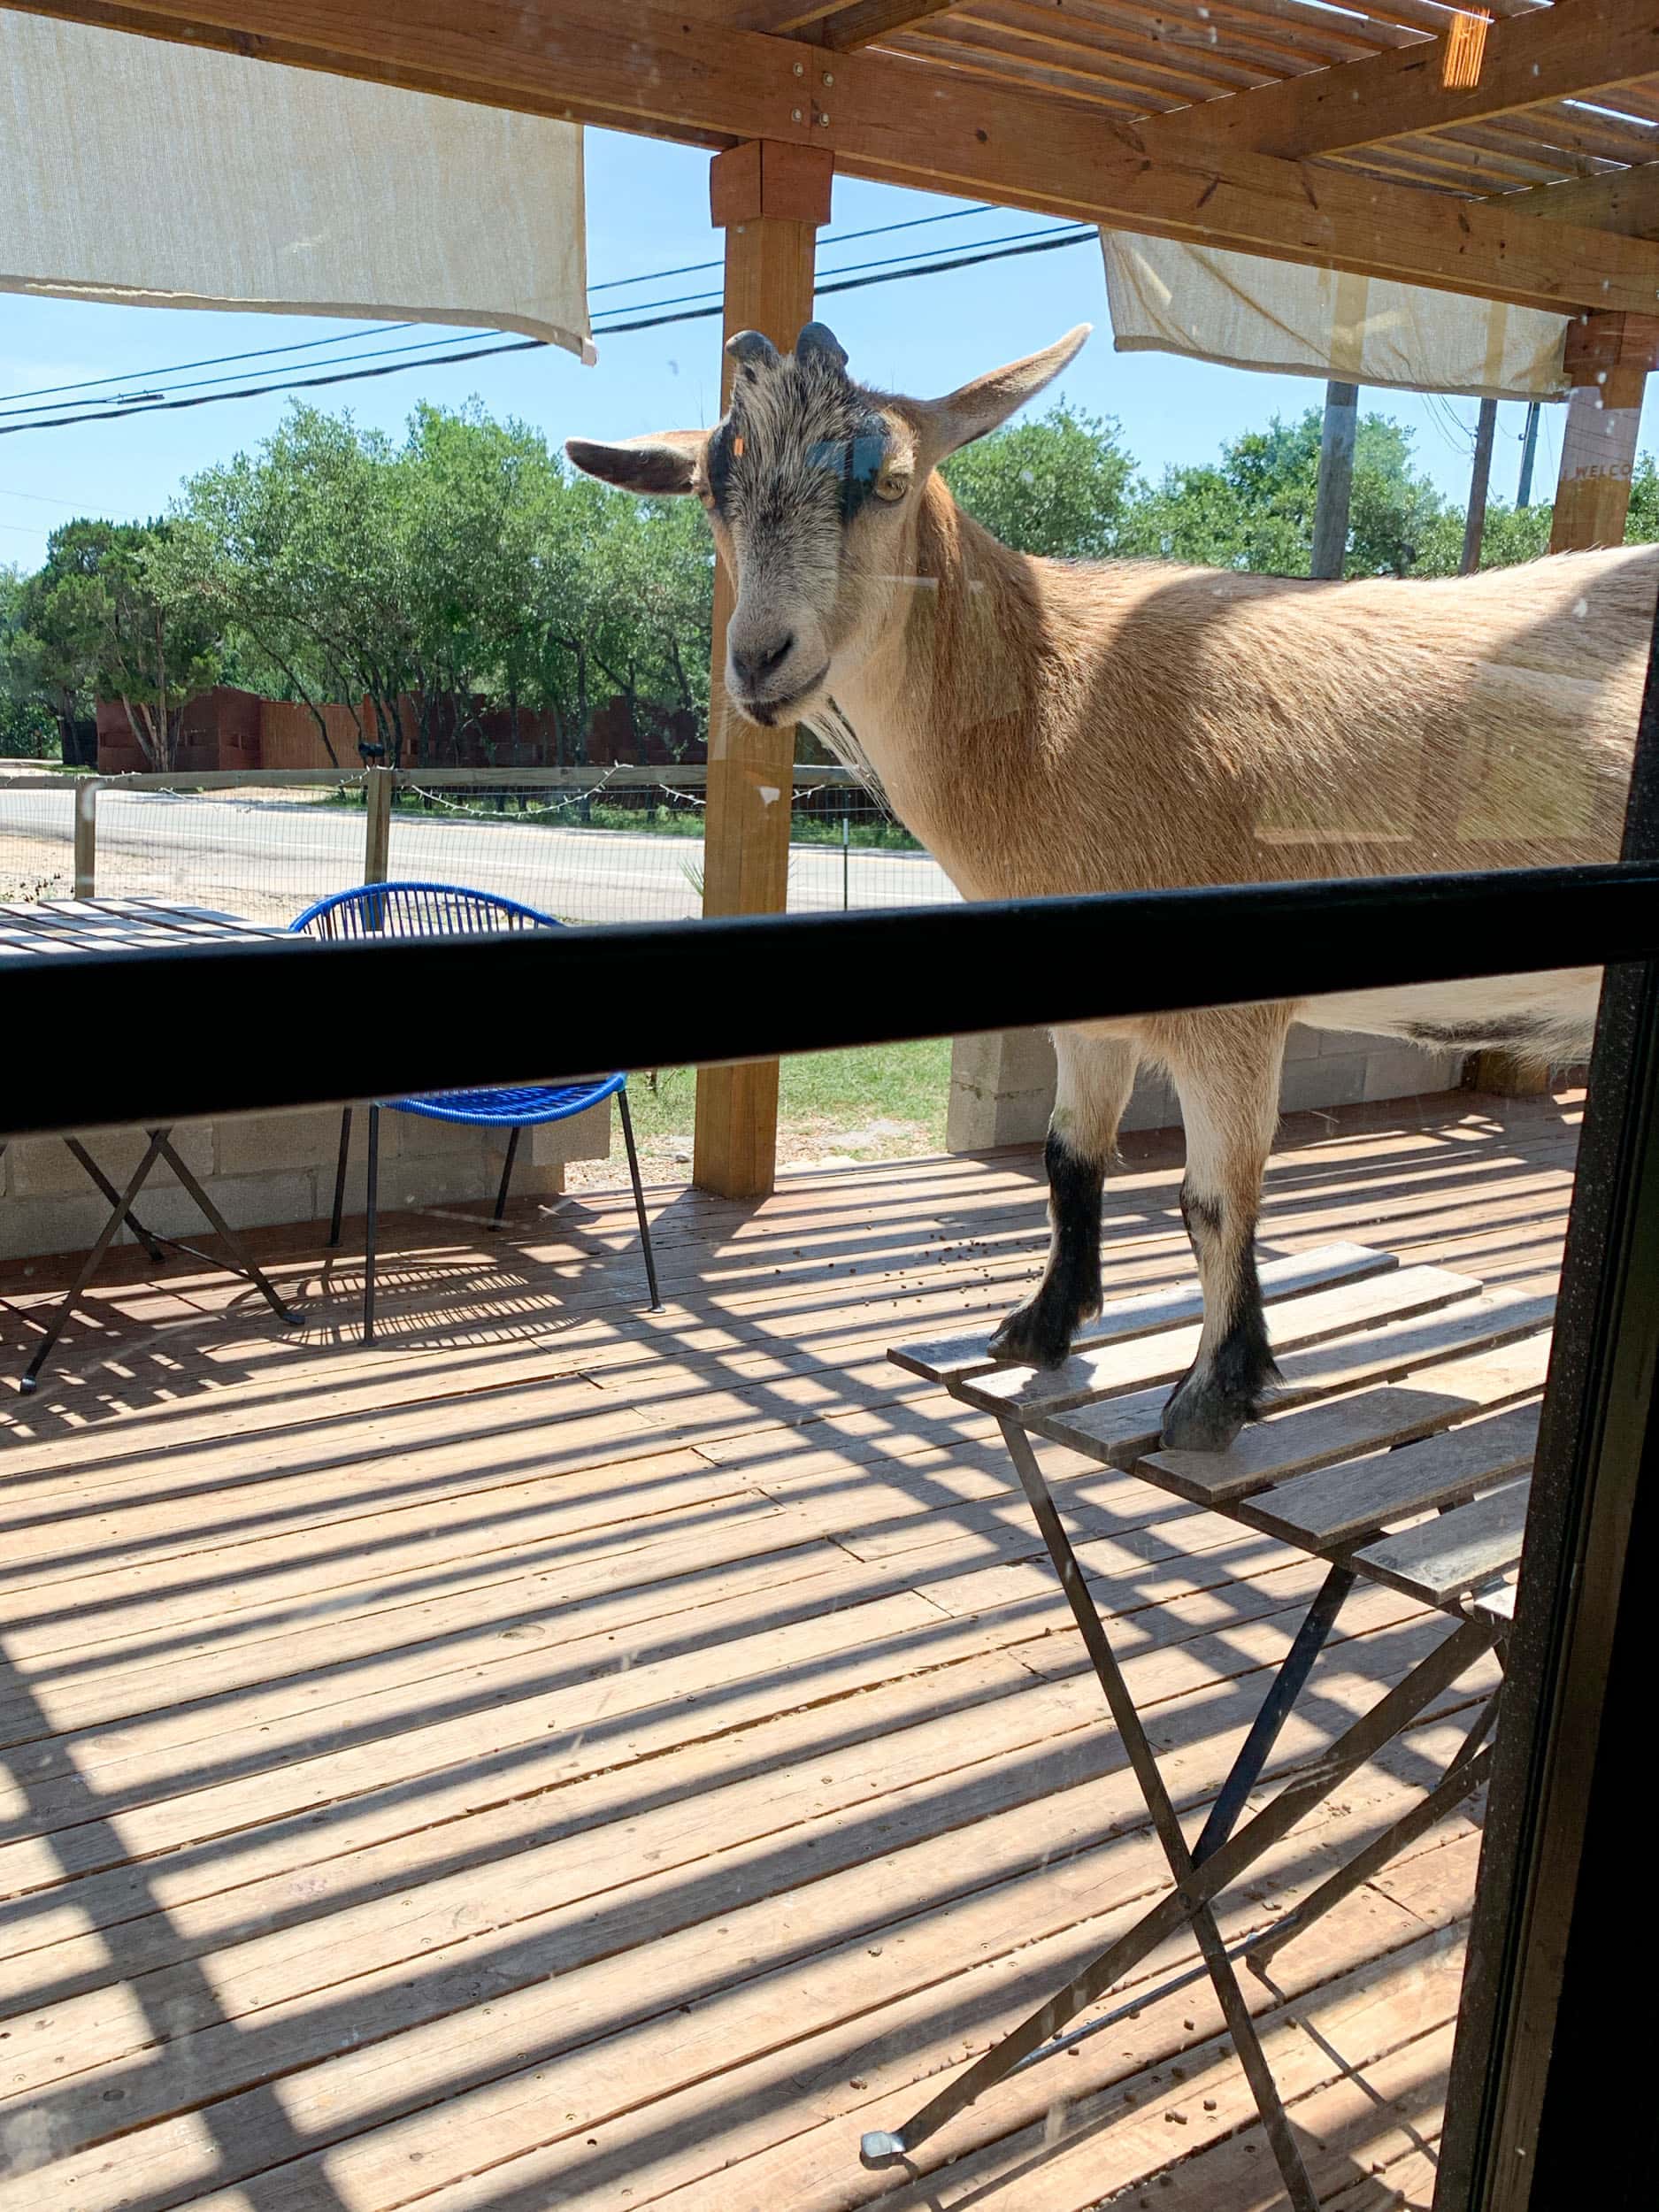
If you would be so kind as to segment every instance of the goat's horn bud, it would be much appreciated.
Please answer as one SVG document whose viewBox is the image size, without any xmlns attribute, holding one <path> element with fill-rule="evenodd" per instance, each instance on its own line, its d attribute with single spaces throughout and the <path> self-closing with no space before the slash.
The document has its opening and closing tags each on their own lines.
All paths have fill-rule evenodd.
<svg viewBox="0 0 1659 2212">
<path fill-rule="evenodd" d="M 799 334 L 795 349 L 797 358 L 818 358 L 827 360 L 839 369 L 846 368 L 849 357 L 827 325 L 814 321 L 805 326 Z"/>
<path fill-rule="evenodd" d="M 725 349 L 727 355 L 745 365 L 752 368 L 776 365 L 780 358 L 776 347 L 764 334 L 754 330 L 745 330 L 733 334 L 726 342 Z"/>
</svg>

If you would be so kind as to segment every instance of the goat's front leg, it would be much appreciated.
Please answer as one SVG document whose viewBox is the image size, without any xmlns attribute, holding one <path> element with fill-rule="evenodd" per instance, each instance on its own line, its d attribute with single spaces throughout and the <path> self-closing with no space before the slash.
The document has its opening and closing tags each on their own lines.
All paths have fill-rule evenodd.
<svg viewBox="0 0 1659 2212">
<path fill-rule="evenodd" d="M 1187 1141 L 1187 1169 L 1181 1193 L 1182 1212 L 1198 1264 L 1204 1300 L 1203 1323 L 1196 1359 L 1164 1408 L 1163 1443 L 1171 1448 L 1225 1451 L 1247 1421 L 1257 1417 L 1264 1395 L 1277 1379 L 1256 1266 L 1255 1237 L 1263 1176 L 1277 1124 L 1279 1090 L 1289 1014 L 1283 1007 L 1257 1006 L 1172 1017 L 1160 1025 L 1156 1048 L 1168 1066 L 1179 1096 Z"/>
<path fill-rule="evenodd" d="M 1101 1210 L 1104 1174 L 1113 1156 L 1119 1122 L 1133 1087 L 1140 1054 L 1133 1042 L 1062 1029 L 1055 1033 L 1057 1074 L 1056 1103 L 1045 1148 L 1052 1240 L 1045 1274 L 1034 1296 L 1001 1325 L 991 1342 L 997 1356 L 1044 1367 L 1057 1366 L 1066 1356 L 1078 1325 L 1099 1310 L 1102 1293 L 1100 1261 Z"/>
</svg>

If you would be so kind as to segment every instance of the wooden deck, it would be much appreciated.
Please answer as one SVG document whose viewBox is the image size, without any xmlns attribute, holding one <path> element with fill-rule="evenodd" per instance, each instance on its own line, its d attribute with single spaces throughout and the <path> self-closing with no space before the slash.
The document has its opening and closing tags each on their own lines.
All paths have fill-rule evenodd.
<svg viewBox="0 0 1659 2212">
<path fill-rule="evenodd" d="M 679 1191 L 653 1194 L 666 1310 L 645 1315 L 626 1192 L 522 1210 L 499 1239 L 451 1215 L 387 1223 L 386 1342 L 366 1355 L 351 1341 L 357 1271 L 289 1231 L 262 1237 L 262 1255 L 311 1314 L 304 1340 L 285 1340 L 239 1286 L 185 1263 L 156 1287 L 126 1258 L 34 1401 L 5 1395 L 0 1508 L 0 2212 L 825 2212 L 872 2202 L 957 2212 L 1079 2212 L 1103 2201 L 1235 2212 L 1279 2204 L 1271 2159 L 1204 1983 L 1155 2002 L 1000 2089 L 925 2150 L 914 2174 L 861 2170 L 856 2145 L 1050 1990 L 1165 1886 L 1162 1859 L 989 1421 L 887 1361 L 886 1347 L 1006 1306 L 1046 1241 L 1034 1153 L 798 1173 L 758 1210 Z M 1479 1839 L 1455 1817 L 1246 1983 L 1323 2199 L 1343 2212 L 1427 2203 Z M 1291 1121 L 1271 1171 L 1264 1242 L 1279 1252 L 1348 1236 L 1517 1287 L 1552 1281 L 1571 1179 L 1577 1099 L 1373 1108 Z M 1212 1792 L 1318 1575 L 1300 1554 L 1055 1450 L 1047 1454 L 1184 1809 Z M 1456 1744 L 1470 1701 L 1454 1696 L 1252 1878 L 1222 1917 L 1230 1934 L 1275 1913 L 1400 1809 Z M 1278 1764 L 1302 1761 L 1444 1628 L 1379 1592 L 1323 1659 Z M 1147 1290 L 1187 1270 L 1170 1141 L 1140 1139 L 1108 1193 L 1110 1292 Z M 19 1312 L 54 1287 L 39 1265 L 4 1280 L 6 1374 L 27 1352 Z M 1142 1993 L 1191 1960 L 1179 1946 L 1146 1963 Z"/>
</svg>

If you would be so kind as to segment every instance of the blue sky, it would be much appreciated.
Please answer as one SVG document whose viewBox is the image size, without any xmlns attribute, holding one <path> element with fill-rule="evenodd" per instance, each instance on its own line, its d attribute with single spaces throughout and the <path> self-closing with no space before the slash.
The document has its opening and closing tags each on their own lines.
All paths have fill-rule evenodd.
<svg viewBox="0 0 1659 2212">
<path fill-rule="evenodd" d="M 1318 400 L 1317 380 L 1250 374 L 1162 355 L 1113 353 L 1099 251 L 1090 242 L 1076 248 L 844 295 L 822 303 L 860 375 L 886 388 L 933 395 L 1090 319 L 1097 333 L 1060 388 L 1077 404 L 1119 419 L 1126 443 L 1144 470 L 1211 457 L 1227 436 Z M 709 421 L 718 407 L 718 323 L 699 321 L 602 341 L 596 368 L 550 349 L 411 373 L 311 395 L 329 407 L 349 405 L 362 421 L 396 429 L 418 398 L 454 405 L 475 393 L 494 413 L 517 415 L 558 440 L 572 433 L 603 437 Z M 278 396 L 0 438 L 0 564 L 37 565 L 50 528 L 77 512 L 135 518 L 162 511 L 188 472 L 257 443 L 273 428 L 287 402 Z M 105 306 L 0 295 L 0 396 L 112 373 L 135 384 L 172 364 L 316 337 L 349 326 L 317 320 Z M 720 239 L 708 226 L 705 153 L 593 131 L 587 137 L 590 282 L 595 286 L 717 257 Z M 835 246 L 844 232 L 943 211 L 951 202 L 840 180 L 819 267 L 1033 230 L 1039 219 L 997 211 L 894 239 Z M 1378 391 L 1362 402 L 1413 426 L 1420 461 L 1451 497 L 1466 493 L 1475 403 Z M 1514 497 L 1523 408 L 1501 408 L 1493 490 Z M 1536 482 L 1546 497 L 1553 486 L 1563 409 L 1545 409 Z M 678 295 L 718 280 L 713 272 L 690 280 L 601 295 L 595 306 Z M 259 379 L 280 373 L 285 363 L 238 365 Z M 1659 437 L 1651 398 L 1642 442 Z"/>
</svg>

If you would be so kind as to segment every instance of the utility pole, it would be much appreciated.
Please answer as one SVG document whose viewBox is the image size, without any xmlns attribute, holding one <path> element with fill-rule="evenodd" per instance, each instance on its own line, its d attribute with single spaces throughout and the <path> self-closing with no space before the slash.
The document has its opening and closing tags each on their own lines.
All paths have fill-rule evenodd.
<svg viewBox="0 0 1659 2212">
<path fill-rule="evenodd" d="M 1525 511 L 1530 504 L 1541 409 L 1541 402 L 1535 400 L 1528 403 L 1524 436 L 1517 503 L 1517 511 Z"/>
<path fill-rule="evenodd" d="M 1339 579 L 1343 575 L 1348 540 L 1357 416 L 1357 386 L 1332 380 L 1327 382 L 1312 541 L 1310 575 L 1315 578 Z"/>
<path fill-rule="evenodd" d="M 1482 399 L 1479 410 L 1460 572 L 1471 573 L 1479 566 L 1496 420 L 1496 400 Z"/>
</svg>

